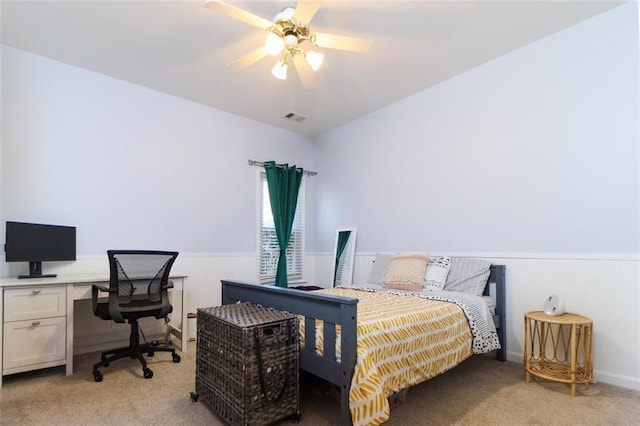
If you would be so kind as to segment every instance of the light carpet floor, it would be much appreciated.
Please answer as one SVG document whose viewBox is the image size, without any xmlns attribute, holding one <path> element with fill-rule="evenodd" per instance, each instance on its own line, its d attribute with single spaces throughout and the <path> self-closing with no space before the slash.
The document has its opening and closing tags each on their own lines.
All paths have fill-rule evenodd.
<svg viewBox="0 0 640 426">
<path fill-rule="evenodd" d="M 74 375 L 64 377 L 64 366 L 3 377 L 3 386 L 0 390 L 0 425 L 220 425 L 225 424 L 200 400 L 193 402 L 190 395 L 195 389 L 195 346 L 193 342 L 188 353 L 181 353 L 182 362 L 173 363 L 169 354 L 158 353 L 148 362 L 155 375 L 152 379 L 144 379 L 138 361 L 126 359 L 114 362 L 109 368 L 104 368 L 104 381 L 99 383 L 94 382 L 90 366 L 100 358 L 98 353 L 75 356 Z M 536 379 L 531 383 L 525 383 L 522 364 L 512 362 L 499 362 L 489 356 L 474 356 L 449 372 L 410 389 L 404 402 L 392 410 L 389 425 L 640 425 L 640 392 L 598 383 L 578 386 L 576 397 L 570 397 L 568 385 Z M 301 425 L 337 425 L 339 421 L 339 405 L 328 385 L 306 378 L 301 384 Z M 290 419 L 283 419 L 277 425 L 291 425 Z"/>
</svg>

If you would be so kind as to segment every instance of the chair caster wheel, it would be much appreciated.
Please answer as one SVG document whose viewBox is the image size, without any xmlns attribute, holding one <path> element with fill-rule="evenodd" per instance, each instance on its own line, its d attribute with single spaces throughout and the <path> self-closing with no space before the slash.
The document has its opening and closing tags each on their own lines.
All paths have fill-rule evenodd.
<svg viewBox="0 0 640 426">
<path fill-rule="evenodd" d="M 100 382 L 103 380 L 103 376 L 102 373 L 97 370 L 95 370 L 93 371 L 94 381 L 96 382 Z"/>
<path fill-rule="evenodd" d="M 155 353 L 154 351 L 150 351 L 146 354 L 150 357 L 152 357 L 156 354 Z"/>
<path fill-rule="evenodd" d="M 177 354 L 175 352 L 172 356 L 172 359 L 174 363 L 179 363 L 181 361 L 181 357 Z"/>
<path fill-rule="evenodd" d="M 151 342 L 151 346 L 154 347 L 158 347 L 159 345 L 159 341 L 155 340 Z"/>
<path fill-rule="evenodd" d="M 153 373 L 151 369 L 147 368 L 146 367 L 143 371 L 144 377 L 145 379 L 149 379 L 153 377 Z"/>
<path fill-rule="evenodd" d="M 197 401 L 199 397 L 198 393 L 194 392 L 191 392 L 190 395 L 192 402 L 197 402 Z"/>
</svg>

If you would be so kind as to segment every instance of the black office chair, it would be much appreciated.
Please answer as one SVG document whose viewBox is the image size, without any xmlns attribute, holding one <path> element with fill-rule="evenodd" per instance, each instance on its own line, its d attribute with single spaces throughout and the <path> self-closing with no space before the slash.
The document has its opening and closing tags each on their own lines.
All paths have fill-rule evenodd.
<svg viewBox="0 0 640 426">
<path fill-rule="evenodd" d="M 153 372 L 147 366 L 144 354 L 151 356 L 160 351 L 171 352 L 173 362 L 178 363 L 181 358 L 171 346 L 162 347 L 156 342 L 140 344 L 138 319 L 144 317 L 166 318 L 172 311 L 167 289 L 171 287 L 169 276 L 171 268 L 179 252 L 140 250 L 107 250 L 110 269 L 110 278 L 109 287 L 93 284 L 92 291 L 93 313 L 103 320 L 112 320 L 118 323 L 128 322 L 131 328 L 129 346 L 103 352 L 100 362 L 93 366 L 93 375 L 96 382 L 102 381 L 103 377 L 99 367 L 108 367 L 111 362 L 123 358 L 138 359 L 142 365 L 144 378 L 153 378 Z M 108 292 L 108 298 L 99 298 L 100 292 Z"/>
</svg>

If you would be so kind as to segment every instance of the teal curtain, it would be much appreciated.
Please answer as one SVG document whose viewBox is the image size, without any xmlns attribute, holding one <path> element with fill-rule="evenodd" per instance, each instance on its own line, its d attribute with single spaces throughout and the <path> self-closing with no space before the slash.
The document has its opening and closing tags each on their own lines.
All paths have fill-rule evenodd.
<svg viewBox="0 0 640 426">
<path fill-rule="evenodd" d="M 269 161 L 264 163 L 273 218 L 280 251 L 275 282 L 278 287 L 288 287 L 286 249 L 289 243 L 296 210 L 299 189 L 302 181 L 303 173 L 303 169 L 293 166 L 289 167 L 288 164 L 277 164 L 273 161 Z"/>
<path fill-rule="evenodd" d="M 351 233 L 351 231 L 340 231 L 338 234 L 338 238 L 336 250 L 336 256 L 334 268 L 334 272 L 333 287 L 335 287 L 338 268 L 340 259 L 345 249 Z"/>
</svg>

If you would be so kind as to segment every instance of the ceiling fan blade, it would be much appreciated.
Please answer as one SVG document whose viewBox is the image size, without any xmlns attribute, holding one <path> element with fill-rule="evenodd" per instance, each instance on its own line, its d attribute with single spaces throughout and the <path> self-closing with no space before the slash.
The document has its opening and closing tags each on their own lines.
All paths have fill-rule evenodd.
<svg viewBox="0 0 640 426">
<path fill-rule="evenodd" d="M 241 9 L 218 0 L 205 0 L 205 7 L 216 12 L 218 12 L 248 24 L 265 30 L 271 27 L 274 24 L 268 20 Z"/>
<path fill-rule="evenodd" d="M 311 42 L 319 47 L 337 49 L 358 52 L 363 52 L 367 53 L 372 51 L 373 47 L 373 41 L 365 39 L 322 33 L 314 33 L 311 37 Z"/>
<path fill-rule="evenodd" d="M 302 55 L 298 54 L 293 57 L 293 62 L 297 73 L 302 83 L 305 88 L 310 88 L 315 86 L 316 82 L 316 78 L 315 74 L 305 59 Z"/>
<path fill-rule="evenodd" d="M 235 71 L 239 70 L 245 67 L 252 65 L 264 57 L 268 55 L 267 50 L 265 46 L 262 46 L 232 62 L 227 65 L 227 67 Z"/>
<path fill-rule="evenodd" d="M 294 15 L 294 19 L 303 24 L 307 26 L 314 16 L 321 5 L 322 0 L 300 0 L 295 10 Z"/>
</svg>

